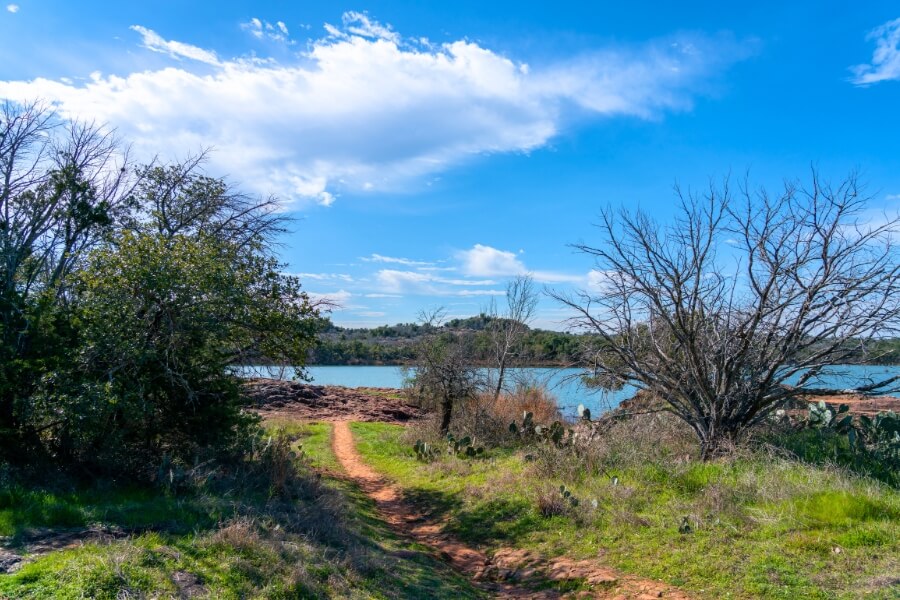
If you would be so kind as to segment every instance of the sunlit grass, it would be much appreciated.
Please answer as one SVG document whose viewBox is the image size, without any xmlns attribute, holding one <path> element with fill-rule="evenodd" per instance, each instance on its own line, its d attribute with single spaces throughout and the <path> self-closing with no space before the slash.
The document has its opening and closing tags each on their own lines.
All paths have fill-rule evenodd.
<svg viewBox="0 0 900 600">
<path fill-rule="evenodd" d="M 446 599 L 483 597 L 469 582 L 418 546 L 399 538 L 379 519 L 371 500 L 350 482 L 330 476 L 339 469 L 330 445 L 330 424 L 272 423 L 270 431 L 281 430 L 298 450 L 300 475 L 314 481 L 314 494 L 289 501 L 244 494 L 239 488 L 210 493 L 175 496 L 152 489 L 123 491 L 114 488 L 59 491 L 7 489 L 0 494 L 0 522 L 7 536 L 40 528 L 44 533 L 88 525 L 135 526 L 135 535 L 106 542 L 87 541 L 75 547 L 32 557 L 16 574 L 0 575 L 0 598 L 115 599 L 125 597 L 184 598 L 192 586 L 209 597 L 229 599 L 258 598 L 425 598 Z"/>
<path fill-rule="evenodd" d="M 685 460 L 630 465 L 605 473 L 585 473 L 566 479 L 543 472 L 521 452 L 493 451 L 484 459 L 469 460 L 443 455 L 430 465 L 417 461 L 400 427 L 360 422 L 352 426 L 360 451 L 368 462 L 403 486 L 409 496 L 448 518 L 449 529 L 466 541 L 492 548 L 511 546 L 534 549 L 547 556 L 596 557 L 628 573 L 664 580 L 703 598 L 772 598 L 897 597 L 897 570 L 900 565 L 900 493 L 881 484 L 834 469 L 815 467 L 783 459 L 754 455 L 707 463 Z M 543 517 L 538 508 L 540 496 L 556 493 L 563 484 L 579 499 L 579 506 L 554 517 Z M 691 532 L 682 534 L 678 528 L 686 522 Z"/>
</svg>

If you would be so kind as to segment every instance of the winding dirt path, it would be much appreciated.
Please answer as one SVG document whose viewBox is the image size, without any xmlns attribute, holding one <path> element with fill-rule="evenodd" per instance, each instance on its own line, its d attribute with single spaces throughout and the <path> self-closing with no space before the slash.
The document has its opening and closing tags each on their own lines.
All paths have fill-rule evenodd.
<svg viewBox="0 0 900 600">
<path fill-rule="evenodd" d="M 491 557 L 443 532 L 441 524 L 429 521 L 413 507 L 404 501 L 401 489 L 388 481 L 364 462 L 357 450 L 348 421 L 335 421 L 333 425 L 332 446 L 338 460 L 348 475 L 375 503 L 384 520 L 398 533 L 432 548 L 449 564 L 469 577 L 475 586 L 497 598 L 546 600 L 563 598 L 558 592 L 551 590 L 536 591 L 525 584 L 580 579 L 592 585 L 595 590 L 578 592 L 564 597 L 616 600 L 664 598 L 671 600 L 691 600 L 684 593 L 659 582 L 623 575 L 592 560 L 575 561 L 563 558 L 548 561 L 528 551 L 512 549 L 500 549 Z"/>
</svg>

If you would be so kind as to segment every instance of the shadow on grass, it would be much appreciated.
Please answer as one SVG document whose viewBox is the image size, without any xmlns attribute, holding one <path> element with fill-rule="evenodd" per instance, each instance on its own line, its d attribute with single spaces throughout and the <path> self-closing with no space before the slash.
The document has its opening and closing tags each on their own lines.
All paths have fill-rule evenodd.
<svg viewBox="0 0 900 600">
<path fill-rule="evenodd" d="M 31 552 L 34 534 L 65 537 L 67 529 L 92 526 L 138 528 L 158 533 L 105 543 L 122 544 L 123 556 L 153 556 L 152 565 L 141 557 L 122 571 L 150 568 L 164 581 L 181 572 L 197 572 L 200 580 L 215 581 L 254 596 L 271 583 L 273 576 L 289 582 L 297 565 L 283 558 L 282 546 L 311 547 L 316 562 L 304 566 L 305 597 L 333 596 L 329 573 L 339 574 L 344 585 L 366 597 L 455 599 L 485 597 L 480 591 L 436 557 L 431 550 L 398 537 L 378 516 L 373 502 L 354 484 L 305 468 L 298 475 L 289 495 L 272 498 L 235 487 L 216 495 L 208 492 L 175 497 L 152 490 L 94 489 L 64 492 L 21 488 L 0 490 L 0 518 L 5 519 L 5 534 L 12 535 L 2 545 L 14 549 L 12 541 L 19 540 L 19 550 Z M 50 589 L 59 577 L 72 579 L 71 573 L 83 568 L 84 555 L 102 551 L 87 544 L 75 553 L 58 553 L 48 546 L 46 556 L 14 575 L 0 575 L 0 596 L 11 591 L 14 597 L 40 597 L 27 590 Z M 159 547 L 177 548 L 177 559 L 161 553 Z M 74 587 L 73 592 L 92 594 L 92 588 Z M 109 585 L 129 587 L 135 582 L 123 580 Z M 223 565 L 242 564 L 238 571 Z"/>
<path fill-rule="evenodd" d="M 467 543 L 485 546 L 495 546 L 499 544 L 515 544 L 540 526 L 540 518 L 524 498 L 498 498 L 481 503 L 474 507 L 466 508 L 461 498 L 456 494 L 447 493 L 439 490 L 418 488 L 406 488 L 403 493 L 406 499 L 431 519 L 439 520 L 450 514 L 445 530 Z"/>
</svg>

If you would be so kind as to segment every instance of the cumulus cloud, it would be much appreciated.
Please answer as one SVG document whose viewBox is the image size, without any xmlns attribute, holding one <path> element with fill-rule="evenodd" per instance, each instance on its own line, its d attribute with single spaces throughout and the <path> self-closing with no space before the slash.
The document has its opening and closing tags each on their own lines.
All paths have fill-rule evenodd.
<svg viewBox="0 0 900 600">
<path fill-rule="evenodd" d="M 540 283 L 554 284 L 559 283 L 584 284 L 589 283 L 589 275 L 569 273 L 554 271 L 528 269 L 515 252 L 497 249 L 487 245 L 475 244 L 471 249 L 458 252 L 456 257 L 460 262 L 460 269 L 466 276 L 495 277 L 511 277 L 527 274 Z"/>
<path fill-rule="evenodd" d="M 524 274 L 528 271 L 515 253 L 476 243 L 471 249 L 459 252 L 457 256 L 460 260 L 462 272 L 470 276 L 484 276 L 488 277 L 501 276 L 512 276 Z"/>
<path fill-rule="evenodd" d="M 8 4 L 5 9 L 9 12 L 14 14 L 18 12 L 20 9 L 19 5 L 15 4 Z"/>
<path fill-rule="evenodd" d="M 851 68 L 854 76 L 851 80 L 855 85 L 864 86 L 884 81 L 900 79 L 900 18 L 887 22 L 874 29 L 867 35 L 867 39 L 875 41 L 876 46 L 871 63 L 858 65 Z"/>
<path fill-rule="evenodd" d="M 182 58 L 186 58 L 211 65 L 219 66 L 220 62 L 215 52 L 177 41 L 166 40 L 154 31 L 138 25 L 134 25 L 129 28 L 137 32 L 142 36 L 142 42 L 144 47 L 155 52 L 163 53 L 177 59 Z"/>
<path fill-rule="evenodd" d="M 418 186 L 446 169 L 484 154 L 531 151 L 545 145 L 574 119 L 620 116 L 652 118 L 672 110 L 687 110 L 708 79 L 741 54 L 739 43 L 693 36 L 651 42 L 628 50 L 599 50 L 529 66 L 465 38 L 440 45 L 405 37 L 362 13 L 346 13 L 340 26 L 326 26 L 328 33 L 286 63 L 269 58 L 220 58 L 215 51 L 168 39 L 145 27 L 135 26 L 146 49 L 167 54 L 178 62 L 161 69 L 62 81 L 39 78 L 29 81 L 0 81 L 0 97 L 15 100 L 42 98 L 55 102 L 62 115 L 107 122 L 132 141 L 139 157 L 182 156 L 203 147 L 213 147 L 209 168 L 240 180 L 248 191 L 280 196 L 285 202 L 332 204 L 342 190 L 381 192 Z M 255 19 L 244 25 L 255 36 L 286 35 L 287 27 Z"/>
</svg>

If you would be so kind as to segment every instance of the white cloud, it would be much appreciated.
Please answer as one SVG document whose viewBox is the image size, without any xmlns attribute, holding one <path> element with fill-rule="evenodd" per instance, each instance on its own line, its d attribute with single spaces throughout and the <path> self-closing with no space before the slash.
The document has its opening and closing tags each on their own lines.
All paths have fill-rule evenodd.
<svg viewBox="0 0 900 600">
<path fill-rule="evenodd" d="M 851 68 L 854 76 L 851 80 L 855 85 L 864 86 L 883 81 L 900 79 L 900 18 L 882 24 L 870 32 L 866 39 L 875 41 L 876 46 L 871 63 L 858 65 Z"/>
<path fill-rule="evenodd" d="M 338 309 L 342 309 L 351 308 L 348 304 L 354 294 L 350 292 L 342 289 L 335 292 L 320 293 L 322 292 L 307 292 L 310 299 L 314 302 L 329 304 Z"/>
<path fill-rule="evenodd" d="M 143 46 L 151 51 L 167 54 L 172 57 L 177 59 L 182 57 L 215 66 L 219 66 L 220 62 L 215 52 L 177 41 L 166 40 L 154 31 L 138 25 L 134 25 L 129 28 L 139 33 L 142 37 Z"/>
<path fill-rule="evenodd" d="M 517 254 L 511 251 L 500 250 L 487 245 L 475 244 L 471 249 L 458 252 L 456 256 L 460 263 L 460 271 L 468 276 L 479 277 L 512 277 L 520 275 L 528 275 L 537 282 L 548 284 L 559 284 L 563 283 L 579 285 L 590 285 L 591 273 L 585 274 L 577 274 L 556 271 L 536 270 L 528 269 L 524 263 Z"/>
<path fill-rule="evenodd" d="M 375 21 L 371 20 L 367 14 L 354 11 L 345 12 L 342 18 L 345 33 L 339 31 L 337 37 L 344 38 L 348 35 L 354 35 L 368 38 L 386 40 L 395 43 L 401 42 L 397 33 L 393 31 L 390 25 L 383 25 Z M 333 32 L 337 28 L 332 28 Z"/>
<path fill-rule="evenodd" d="M 575 118 L 624 115 L 649 119 L 668 111 L 689 109 L 693 98 L 710 76 L 737 57 L 737 44 L 694 37 L 654 42 L 630 51 L 597 51 L 523 68 L 523 64 L 465 38 L 439 45 L 405 38 L 362 13 L 346 13 L 341 27 L 326 26 L 329 36 L 311 42 L 308 49 L 286 64 L 267 58 L 220 59 L 214 51 L 167 39 L 142 26 L 134 26 L 147 49 L 204 64 L 179 63 L 162 69 L 94 77 L 69 83 L 40 78 L 29 81 L 0 81 L 0 98 L 23 100 L 38 97 L 53 101 L 64 116 L 107 122 L 133 142 L 136 156 L 171 158 L 212 146 L 209 170 L 228 174 L 242 182 L 247 191 L 280 196 L 286 202 L 331 204 L 341 190 L 359 191 L 371 188 L 384 192 L 417 186 L 449 168 L 483 154 L 530 151 L 544 146 Z M 254 35 L 283 35 L 286 28 L 252 19 L 245 27 Z"/>
<path fill-rule="evenodd" d="M 354 280 L 350 275 L 341 273 L 298 273 L 295 275 L 301 279 L 301 280 L 308 279 L 319 281 L 334 281 L 353 282 Z"/>
<path fill-rule="evenodd" d="M 512 276 L 525 274 L 528 270 L 514 252 L 499 250 L 492 247 L 476 243 L 470 250 L 462 251 L 457 255 L 461 263 L 462 272 L 470 276 L 486 277 L 505 276 Z"/>
<path fill-rule="evenodd" d="M 247 22 L 241 24 L 241 28 L 248 32 L 258 39 L 269 39 L 275 41 L 293 44 L 294 42 L 290 40 L 288 26 L 282 21 L 278 21 L 273 24 L 254 17 Z"/>
<path fill-rule="evenodd" d="M 456 295 L 460 293 L 453 288 L 460 287 L 474 287 L 496 285 L 497 281 L 490 279 L 455 279 L 436 276 L 432 274 L 415 271 L 403 271 L 391 269 L 381 269 L 375 275 L 375 280 L 385 293 L 412 293 L 426 295 Z"/>
<path fill-rule="evenodd" d="M 6 6 L 6 10 L 10 13 L 14 14 L 20 11 L 20 6 L 16 4 L 9 4 Z"/>
<path fill-rule="evenodd" d="M 884 198 L 888 201 L 896 201 L 900 200 L 900 194 L 889 194 Z"/>
<path fill-rule="evenodd" d="M 360 260 L 366 262 L 387 263 L 398 264 L 406 266 L 428 266 L 434 264 L 429 262 L 409 259 L 407 258 L 386 256 L 374 253 L 367 257 L 360 257 Z"/>
</svg>

